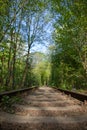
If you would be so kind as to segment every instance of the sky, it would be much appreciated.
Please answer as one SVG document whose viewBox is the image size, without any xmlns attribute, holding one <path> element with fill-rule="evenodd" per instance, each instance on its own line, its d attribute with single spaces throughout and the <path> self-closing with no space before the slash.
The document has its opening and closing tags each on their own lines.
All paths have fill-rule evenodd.
<svg viewBox="0 0 87 130">
<path fill-rule="evenodd" d="M 33 44 L 32 45 L 32 49 L 31 47 L 30 52 L 34 52 L 36 51 L 46 53 L 48 48 L 52 43 L 52 33 L 54 30 L 53 25 L 54 21 L 54 17 L 53 19 L 52 15 L 49 10 L 45 10 L 45 12 L 42 12 L 42 15 L 41 13 L 39 17 L 39 14 L 35 13 L 34 15 L 29 14 L 29 19 L 28 17 L 29 21 L 27 22 L 26 21 L 26 16 L 22 23 L 22 28 L 21 32 L 25 41 L 26 45 L 26 49 L 24 50 L 27 50 L 28 46 L 28 36 L 29 34 L 31 38 L 29 39 L 31 39 L 33 34 L 35 31 L 36 29 L 35 37 L 36 35 L 36 38 Z M 30 31 L 29 31 L 28 22 L 30 22 L 31 23 L 30 26 Z M 40 29 L 40 30 L 38 29 L 39 27 Z M 43 31 L 40 31 L 41 30 Z"/>
<path fill-rule="evenodd" d="M 31 48 L 31 52 L 38 51 L 39 52 L 46 53 L 48 49 L 48 48 L 52 43 L 52 32 L 54 31 L 53 26 L 53 21 L 50 21 L 48 25 L 46 26 L 45 27 L 45 32 L 46 30 L 44 37 L 46 37 L 46 39 L 42 41 L 44 43 L 42 44 L 38 44 L 38 43 L 33 47 Z"/>
</svg>

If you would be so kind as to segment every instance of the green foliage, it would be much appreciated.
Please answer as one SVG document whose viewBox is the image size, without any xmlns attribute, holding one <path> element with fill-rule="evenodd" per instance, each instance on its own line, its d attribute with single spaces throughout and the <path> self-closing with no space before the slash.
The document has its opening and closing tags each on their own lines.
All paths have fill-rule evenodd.
<svg viewBox="0 0 87 130">
<path fill-rule="evenodd" d="M 20 98 L 16 96 L 12 97 L 7 96 L 3 96 L 2 100 L 1 101 L 1 105 L 3 110 L 6 111 L 13 113 L 14 111 L 13 112 L 12 108 L 15 103 L 17 103 L 21 102 L 21 99 Z"/>
<path fill-rule="evenodd" d="M 34 56 L 33 63 L 34 69 L 33 67 L 32 71 L 36 78 L 35 78 L 37 81 L 39 86 L 48 85 L 49 84 L 50 72 L 50 64 L 48 58 L 47 59 L 48 56 L 42 53 L 38 53 L 40 52 L 36 53 Z M 36 61 L 35 63 L 35 59 L 37 59 Z"/>
<path fill-rule="evenodd" d="M 7 12 L 6 13 L 7 9 L 9 3 L 9 0 L 3 0 L 5 1 L 1 0 L 0 0 L 0 15 L 5 15 Z"/>
<path fill-rule="evenodd" d="M 15 89 L 23 87 L 28 87 L 34 85 L 39 85 L 41 84 L 41 74 L 40 76 L 33 73 L 33 68 L 31 64 L 32 63 L 31 58 L 31 54 L 30 54 L 32 46 L 37 46 L 37 44 L 41 43 L 42 45 L 42 39 L 45 38 L 45 33 L 44 26 L 45 26 L 49 23 L 50 19 L 48 18 L 48 14 L 46 14 L 48 4 L 48 0 L 46 2 L 42 0 L 36 0 L 32 1 L 32 0 L 24 2 L 26 1 L 24 0 L 0 0 L 0 87 L 0 91 L 5 90 Z M 42 77 L 44 77 L 44 73 L 43 75 Z"/>
<path fill-rule="evenodd" d="M 9 96 L 4 96 L 1 101 L 2 101 L 2 105 L 10 108 L 11 106 L 11 102 L 9 101 L 11 101 Z"/>
<path fill-rule="evenodd" d="M 55 86 L 61 87 L 65 89 L 71 89 L 74 87 L 78 89 L 79 88 L 83 87 L 87 87 L 87 82 L 86 84 L 87 76 L 87 50 L 86 52 L 87 44 L 86 46 L 87 39 L 86 34 L 87 30 L 86 25 L 87 27 L 86 21 L 87 23 L 87 11 L 86 4 L 87 6 L 87 1 L 83 0 L 84 1 L 78 0 L 80 1 L 67 1 L 69 0 L 64 1 L 58 0 L 60 1 L 55 0 L 51 1 L 53 2 L 52 11 L 54 11 L 55 15 L 57 16 L 56 21 L 54 25 L 55 30 L 53 33 L 53 38 L 55 43 L 55 47 L 51 55 L 52 68 L 51 77 L 51 81 L 53 85 L 53 82 Z"/>
<path fill-rule="evenodd" d="M 87 87 L 87 82 L 86 84 L 87 76 L 87 0 L 72 1 L 74 0 L 64 0 L 66 1 L 56 0 L 47 1 L 41 0 L 28 1 L 22 0 L 0 0 L 0 57 L 0 87 L 1 85 L 0 91 L 5 90 L 14 89 L 22 87 L 28 87 L 34 85 L 39 85 L 37 86 L 45 85 L 49 85 L 61 87 L 65 89 L 71 89 L 74 87 L 79 88 L 83 87 Z M 44 45 L 43 42 L 47 39 L 48 41 L 48 35 L 46 35 L 46 29 L 49 33 L 49 25 L 52 25 L 53 22 L 53 34 L 52 32 L 53 44 L 51 39 L 50 43 L 53 45 L 50 45 L 49 50 L 50 56 L 42 53 L 36 53 L 38 52 L 31 53 L 31 48 L 40 44 L 40 43 Z M 13 102 L 9 99 L 3 99 L 10 102 Z"/>
</svg>

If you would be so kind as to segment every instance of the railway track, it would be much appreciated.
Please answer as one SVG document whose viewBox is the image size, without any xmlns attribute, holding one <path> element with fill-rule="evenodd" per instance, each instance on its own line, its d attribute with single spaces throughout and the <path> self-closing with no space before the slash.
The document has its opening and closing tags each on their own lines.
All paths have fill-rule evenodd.
<svg viewBox="0 0 87 130">
<path fill-rule="evenodd" d="M 14 90 L 3 92 L 0 93 L 0 102 L 4 95 L 5 96 L 11 96 L 9 97 L 14 96 L 18 94 L 22 94 L 28 92 L 26 91 L 31 91 L 37 89 L 39 87 L 31 87 L 27 88 L 24 88 L 16 90 Z"/>
<path fill-rule="evenodd" d="M 56 89 L 60 91 L 66 93 L 64 94 L 70 95 L 75 98 L 85 103 L 86 103 L 87 99 L 87 95 L 85 94 L 83 94 L 72 91 L 65 90 L 54 87 Z"/>
<path fill-rule="evenodd" d="M 14 112 L 13 114 L 5 112 L 1 110 L 0 113 L 0 130 L 87 130 L 87 105 L 82 103 L 82 101 L 86 101 L 86 97 L 84 100 L 77 100 L 77 99 L 67 95 L 60 91 L 55 89 L 46 87 L 41 87 L 43 88 L 38 88 L 33 91 L 29 91 L 29 94 L 27 89 L 27 93 L 28 94 L 20 98 L 22 98 L 22 102 L 17 104 L 14 104 L 13 106 Z M 69 93 L 70 92 L 66 93 L 69 94 Z M 12 95 L 11 92 L 10 94 Z"/>
</svg>

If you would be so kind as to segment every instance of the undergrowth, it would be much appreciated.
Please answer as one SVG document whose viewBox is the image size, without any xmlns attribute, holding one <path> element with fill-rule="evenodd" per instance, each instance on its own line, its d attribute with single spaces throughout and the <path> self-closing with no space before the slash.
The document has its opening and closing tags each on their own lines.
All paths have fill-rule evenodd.
<svg viewBox="0 0 87 130">
<path fill-rule="evenodd" d="M 7 96 L 3 96 L 3 98 L 1 100 L 1 107 L 4 111 L 12 113 L 14 113 L 14 109 L 13 108 L 14 104 L 22 102 L 22 99 L 21 98 L 16 96 L 12 97 Z"/>
</svg>

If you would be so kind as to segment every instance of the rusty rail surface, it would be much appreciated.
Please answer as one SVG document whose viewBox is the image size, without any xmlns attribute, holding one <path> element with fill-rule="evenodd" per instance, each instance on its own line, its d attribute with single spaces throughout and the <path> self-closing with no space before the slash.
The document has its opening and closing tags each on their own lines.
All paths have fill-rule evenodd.
<svg viewBox="0 0 87 130">
<path fill-rule="evenodd" d="M 31 88 L 26 88 L 15 90 L 14 90 L 3 92 L 0 93 L 0 101 L 3 97 L 4 96 L 15 96 L 17 94 L 23 93 L 28 91 L 31 90 L 39 88 L 37 87 L 29 87 Z"/>
<path fill-rule="evenodd" d="M 78 93 L 73 91 L 65 90 L 55 87 L 52 87 L 60 91 L 65 93 L 66 94 L 71 96 L 83 102 L 87 101 L 87 95 L 85 94 Z"/>
<path fill-rule="evenodd" d="M 85 94 L 78 93 L 73 91 L 65 90 L 55 87 L 52 88 L 59 90 L 60 92 L 64 92 L 64 93 L 73 97 L 83 102 L 87 101 L 87 95 Z M 8 96 L 15 96 L 17 94 L 23 93 L 28 91 L 31 90 L 39 88 L 37 87 L 29 87 L 31 88 L 26 88 L 15 90 L 4 92 L 0 93 L 0 99 L 1 101 L 2 97 L 7 95 Z"/>
</svg>

